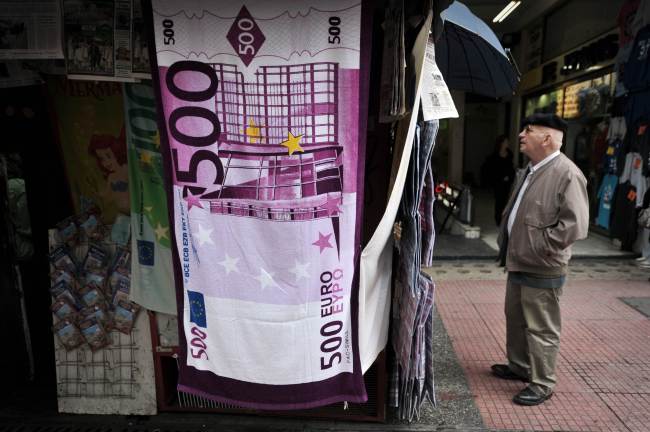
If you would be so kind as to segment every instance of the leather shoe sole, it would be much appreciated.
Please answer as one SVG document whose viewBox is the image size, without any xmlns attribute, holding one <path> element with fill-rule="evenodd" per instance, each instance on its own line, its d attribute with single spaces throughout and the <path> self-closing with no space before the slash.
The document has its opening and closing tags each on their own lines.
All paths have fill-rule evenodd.
<svg viewBox="0 0 650 432">
<path fill-rule="evenodd" d="M 541 404 L 552 397 L 553 393 L 546 395 L 538 395 L 528 388 L 526 388 L 512 398 L 515 404 L 526 406 L 535 406 Z"/>
<path fill-rule="evenodd" d="M 493 375 L 501 379 L 510 380 L 518 380 L 524 382 L 530 381 L 525 377 L 523 377 L 515 373 L 506 365 L 499 364 L 491 365 L 491 370 Z"/>
</svg>

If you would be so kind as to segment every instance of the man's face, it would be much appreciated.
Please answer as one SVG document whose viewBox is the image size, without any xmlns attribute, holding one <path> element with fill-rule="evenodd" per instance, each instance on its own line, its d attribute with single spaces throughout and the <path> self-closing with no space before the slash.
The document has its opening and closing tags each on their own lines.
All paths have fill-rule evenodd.
<svg viewBox="0 0 650 432">
<path fill-rule="evenodd" d="M 545 133 L 544 128 L 534 125 L 526 125 L 520 133 L 519 136 L 520 151 L 530 158 L 532 160 L 536 160 L 539 155 L 543 154 L 544 150 L 544 143 L 546 139 L 550 139 L 549 135 Z"/>
</svg>

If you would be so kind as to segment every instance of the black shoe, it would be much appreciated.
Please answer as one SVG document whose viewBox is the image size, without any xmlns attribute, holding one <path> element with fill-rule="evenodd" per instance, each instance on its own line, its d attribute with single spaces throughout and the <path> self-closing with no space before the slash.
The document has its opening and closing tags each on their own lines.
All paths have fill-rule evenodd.
<svg viewBox="0 0 650 432">
<path fill-rule="evenodd" d="M 529 382 L 528 378 L 519 375 L 515 373 L 510 369 L 508 365 L 499 364 L 491 365 L 492 374 L 499 378 L 507 380 L 519 380 L 525 382 Z"/>
<path fill-rule="evenodd" d="M 553 391 L 546 395 L 540 395 L 533 391 L 530 386 L 524 389 L 512 398 L 515 404 L 527 406 L 533 406 L 538 405 L 551 398 L 553 394 Z"/>
</svg>

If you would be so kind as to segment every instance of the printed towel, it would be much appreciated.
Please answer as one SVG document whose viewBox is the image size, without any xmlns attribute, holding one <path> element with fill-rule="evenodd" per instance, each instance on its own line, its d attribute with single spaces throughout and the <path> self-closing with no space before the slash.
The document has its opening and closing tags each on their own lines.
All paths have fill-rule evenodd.
<svg viewBox="0 0 650 432">
<path fill-rule="evenodd" d="M 362 8 L 359 2 L 343 0 L 319 3 L 317 9 L 304 0 L 245 3 L 234 1 L 158 1 L 153 1 L 153 25 L 157 66 L 154 75 L 160 108 L 161 138 L 171 180 L 168 200 L 173 223 L 173 246 L 181 331 L 180 390 L 237 406 L 261 409 L 302 409 L 341 401 L 362 402 L 366 400 L 359 358 L 357 328 L 358 268 L 365 137 L 365 112 L 359 88 L 367 82 L 361 71 Z"/>
</svg>

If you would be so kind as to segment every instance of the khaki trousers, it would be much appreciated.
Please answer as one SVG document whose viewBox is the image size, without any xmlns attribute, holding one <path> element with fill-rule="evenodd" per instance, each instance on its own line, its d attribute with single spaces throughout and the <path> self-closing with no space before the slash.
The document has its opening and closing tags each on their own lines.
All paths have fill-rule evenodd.
<svg viewBox="0 0 650 432">
<path fill-rule="evenodd" d="M 556 383 L 555 366 L 560 343 L 561 320 L 559 298 L 562 292 L 562 288 L 550 289 L 529 287 L 514 283 L 508 278 L 506 289 L 505 307 L 506 323 L 506 345 L 508 362 L 512 371 L 520 375 L 529 377 L 531 383 L 541 387 L 546 392 L 551 392 Z"/>
</svg>

